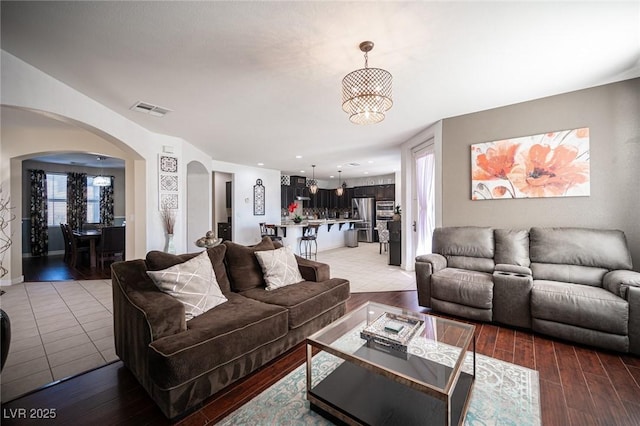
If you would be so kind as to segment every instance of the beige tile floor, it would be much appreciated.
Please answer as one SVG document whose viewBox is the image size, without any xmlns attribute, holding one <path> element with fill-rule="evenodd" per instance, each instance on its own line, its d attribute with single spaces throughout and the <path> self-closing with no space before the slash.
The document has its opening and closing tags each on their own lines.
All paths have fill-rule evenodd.
<svg viewBox="0 0 640 426">
<path fill-rule="evenodd" d="M 3 402 L 50 383 L 100 366 L 117 359 L 114 348 L 112 315 L 113 307 L 110 280 L 89 280 L 83 281 L 38 282 L 25 283 L 2 288 L 7 292 L 0 297 L 0 306 L 8 313 L 12 327 L 12 339 L 6 365 L 0 377 L 0 397 Z M 331 276 L 349 279 L 352 292 L 369 292 L 415 290 L 415 274 L 388 264 L 388 253 L 379 254 L 379 243 L 360 243 L 358 248 L 340 248 L 318 253 L 317 260 L 331 265 Z"/>
<path fill-rule="evenodd" d="M 0 297 L 0 305 L 7 313 L 11 321 L 12 340 L 5 367 L 0 377 L 0 398 L 4 402 L 49 383 L 80 373 L 116 360 L 113 338 L 111 281 L 106 279 L 85 281 L 36 282 L 24 283 L 3 288 L 6 293 Z"/>
<path fill-rule="evenodd" d="M 415 272 L 402 270 L 399 266 L 388 265 L 388 253 L 379 254 L 379 243 L 366 243 L 360 242 L 357 248 L 345 247 L 324 251 L 318 253 L 317 260 L 331 265 L 331 277 L 347 278 L 350 282 L 350 288 L 352 293 L 390 291 L 412 291 L 416 290 Z"/>
</svg>

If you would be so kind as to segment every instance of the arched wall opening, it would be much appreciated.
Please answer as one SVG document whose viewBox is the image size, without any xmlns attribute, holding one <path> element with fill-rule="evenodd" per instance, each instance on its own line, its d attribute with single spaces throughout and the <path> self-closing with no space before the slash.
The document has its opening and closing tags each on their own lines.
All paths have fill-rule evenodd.
<svg viewBox="0 0 640 426">
<path fill-rule="evenodd" d="M 22 281 L 22 229 L 20 218 L 26 217 L 20 200 L 23 192 L 22 171 L 23 161 L 39 156 L 48 154 L 78 152 L 96 154 L 123 159 L 125 163 L 125 218 L 127 222 L 126 237 L 126 252 L 127 258 L 143 257 L 146 252 L 146 194 L 144 190 L 146 179 L 146 162 L 142 156 L 124 142 L 107 134 L 103 131 L 52 113 L 2 105 L 2 167 L 8 169 L 9 173 L 3 172 L 0 185 L 9 189 L 7 196 L 11 197 L 11 206 L 17 219 L 9 224 L 12 240 L 11 248 L 5 260 L 9 268 L 9 281 L 15 283 Z"/>
</svg>

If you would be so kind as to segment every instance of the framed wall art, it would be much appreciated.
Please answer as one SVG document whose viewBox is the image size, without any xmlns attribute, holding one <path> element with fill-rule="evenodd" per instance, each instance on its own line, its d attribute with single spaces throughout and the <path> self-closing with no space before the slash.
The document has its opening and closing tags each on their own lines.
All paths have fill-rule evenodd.
<svg viewBox="0 0 640 426">
<path fill-rule="evenodd" d="M 159 203 L 158 210 L 171 209 L 179 209 L 179 162 L 177 157 L 165 154 L 159 154 L 158 177 L 158 184 L 159 192 L 158 197 Z"/>
<path fill-rule="evenodd" d="M 557 131 L 510 139 L 475 144 L 471 145 L 471 200 L 527 198 L 584 196 L 590 196 L 590 169 L 589 128 L 577 128 L 579 129 Z"/>
</svg>

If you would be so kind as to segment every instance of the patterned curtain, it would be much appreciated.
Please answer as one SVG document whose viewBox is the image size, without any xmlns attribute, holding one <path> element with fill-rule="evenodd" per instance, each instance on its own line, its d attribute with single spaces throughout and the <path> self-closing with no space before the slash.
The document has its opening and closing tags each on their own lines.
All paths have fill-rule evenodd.
<svg viewBox="0 0 640 426">
<path fill-rule="evenodd" d="M 31 231 L 30 244 L 31 242 L 31 256 L 42 256 L 48 254 L 48 215 L 47 192 L 47 185 L 46 172 L 42 170 L 29 170 L 30 174 L 31 190 L 30 209 Z"/>
<path fill-rule="evenodd" d="M 114 176 L 110 176 L 111 186 L 100 187 L 100 222 L 106 226 L 113 226 L 114 216 L 114 193 L 113 189 L 114 181 Z"/>
<path fill-rule="evenodd" d="M 67 221 L 73 230 L 82 229 L 82 225 L 86 221 L 87 213 L 87 177 L 86 173 L 69 172 L 67 175 Z"/>
</svg>

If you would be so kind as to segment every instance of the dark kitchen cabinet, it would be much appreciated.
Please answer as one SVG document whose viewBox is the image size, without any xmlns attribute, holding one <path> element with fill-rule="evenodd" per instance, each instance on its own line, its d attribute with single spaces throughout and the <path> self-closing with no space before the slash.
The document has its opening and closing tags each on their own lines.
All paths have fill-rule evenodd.
<svg viewBox="0 0 640 426">
<path fill-rule="evenodd" d="M 395 201 L 395 184 L 388 184 L 386 185 L 377 185 L 375 189 L 375 195 L 376 201 Z"/>
<path fill-rule="evenodd" d="M 296 189 L 295 187 L 287 186 L 281 186 L 281 207 L 285 209 L 288 208 L 289 204 L 293 202 L 296 202 L 295 198 L 296 194 Z"/>
<path fill-rule="evenodd" d="M 384 185 L 370 185 L 366 186 L 354 187 L 353 197 L 372 197 L 377 199 L 375 200 L 381 199 L 384 195 Z"/>
<path fill-rule="evenodd" d="M 387 222 L 389 233 L 389 265 L 401 266 L 401 221 L 390 221 Z"/>
</svg>

